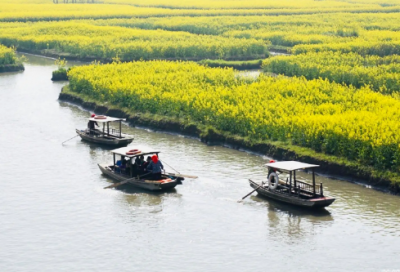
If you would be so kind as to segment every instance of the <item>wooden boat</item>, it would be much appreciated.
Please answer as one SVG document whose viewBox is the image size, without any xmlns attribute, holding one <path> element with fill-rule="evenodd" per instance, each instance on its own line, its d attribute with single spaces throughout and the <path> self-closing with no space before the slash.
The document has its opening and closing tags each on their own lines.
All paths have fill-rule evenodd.
<svg viewBox="0 0 400 272">
<path fill-rule="evenodd" d="M 316 185 L 315 180 L 315 173 L 314 169 L 320 166 L 294 161 L 284 161 L 280 162 L 270 161 L 271 162 L 265 165 L 268 167 L 268 182 L 257 183 L 249 179 L 250 186 L 256 190 L 261 195 L 272 199 L 301 207 L 312 208 L 321 208 L 326 207 L 333 203 L 335 199 L 324 195 L 322 182 L 320 185 Z M 312 185 L 296 178 L 296 171 L 306 169 L 311 169 L 312 173 Z M 286 179 L 279 178 L 284 173 L 288 174 Z"/>
<path fill-rule="evenodd" d="M 111 151 L 113 155 L 113 164 L 97 164 L 104 175 L 109 177 L 117 182 L 123 183 L 131 186 L 153 191 L 162 191 L 171 189 L 182 183 L 182 181 L 185 179 L 178 174 L 168 173 L 162 174 L 161 179 L 159 180 L 152 180 L 146 179 L 147 173 L 137 169 L 135 161 L 138 156 L 145 156 L 159 155 L 160 151 L 143 151 L 129 147 L 123 147 Z M 122 167 L 121 163 L 124 159 L 126 162 L 125 167 Z"/>
<path fill-rule="evenodd" d="M 101 115 L 97 116 L 91 115 L 93 116 L 89 118 L 89 122 L 96 122 L 101 125 L 102 123 L 102 130 L 96 129 L 90 129 L 80 130 L 76 129 L 76 133 L 84 140 L 88 142 L 100 144 L 111 146 L 125 146 L 132 142 L 134 138 L 130 135 L 121 133 L 121 122 L 126 120 L 126 119 L 110 117 Z M 119 129 L 110 128 L 110 122 L 117 122 L 119 125 Z"/>
</svg>

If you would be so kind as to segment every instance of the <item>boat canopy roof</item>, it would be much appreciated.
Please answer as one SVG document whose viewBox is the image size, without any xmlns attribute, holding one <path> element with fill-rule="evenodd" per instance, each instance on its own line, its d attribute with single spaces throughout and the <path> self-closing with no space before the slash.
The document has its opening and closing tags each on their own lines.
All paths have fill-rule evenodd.
<svg viewBox="0 0 400 272">
<path fill-rule="evenodd" d="M 92 117 L 88 119 L 91 121 L 95 121 L 100 123 L 104 123 L 118 121 L 126 121 L 126 119 L 121 118 L 117 118 L 113 117 L 105 116 L 107 118 L 101 118 L 97 119 L 96 117 Z"/>
<path fill-rule="evenodd" d="M 159 151 L 155 151 L 143 150 L 137 148 L 131 147 L 133 146 L 129 146 L 127 147 L 123 147 L 110 151 L 114 154 L 115 154 L 131 158 L 134 157 L 143 155 L 143 156 L 152 154 L 156 154 L 160 153 Z M 125 153 L 137 149 L 138 149 L 139 153 L 136 153 L 132 155 L 128 155 Z"/>
<path fill-rule="evenodd" d="M 288 171 L 292 171 L 302 169 L 310 168 L 319 167 L 319 165 L 304 163 L 296 161 L 282 161 L 280 162 L 275 162 L 264 164 L 268 167 L 271 167 L 277 169 L 285 170 Z"/>
</svg>

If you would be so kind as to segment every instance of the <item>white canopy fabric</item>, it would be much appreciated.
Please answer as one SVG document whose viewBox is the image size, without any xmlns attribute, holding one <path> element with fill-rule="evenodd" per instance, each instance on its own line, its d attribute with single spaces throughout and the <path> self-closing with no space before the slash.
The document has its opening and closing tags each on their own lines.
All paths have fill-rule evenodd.
<svg viewBox="0 0 400 272">
<path fill-rule="evenodd" d="M 131 158 L 134 157 L 142 155 L 157 154 L 161 152 L 157 151 L 154 151 L 142 150 L 139 148 L 131 147 L 133 146 L 130 146 L 126 147 L 122 147 L 111 151 L 112 153 L 123 156 Z M 128 155 L 125 153 L 135 149 L 137 149 L 141 152 L 133 155 Z"/>
<path fill-rule="evenodd" d="M 104 123 L 116 121 L 126 121 L 126 119 L 120 118 L 118 118 L 106 116 L 106 118 L 104 119 L 96 119 L 95 117 L 93 118 L 89 118 L 90 121 L 95 121 L 99 123 Z"/>
<path fill-rule="evenodd" d="M 296 161 L 280 161 L 282 162 L 277 162 L 264 164 L 268 167 L 272 167 L 272 168 L 284 170 L 288 171 L 292 171 L 302 169 L 310 168 L 319 167 L 319 165 L 315 165 Z"/>
</svg>

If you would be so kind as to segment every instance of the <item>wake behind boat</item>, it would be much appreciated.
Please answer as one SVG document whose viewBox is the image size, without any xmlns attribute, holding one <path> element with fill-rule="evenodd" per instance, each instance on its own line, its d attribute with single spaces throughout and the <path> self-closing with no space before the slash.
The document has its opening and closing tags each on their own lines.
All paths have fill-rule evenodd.
<svg viewBox="0 0 400 272">
<path fill-rule="evenodd" d="M 84 141 L 111 146 L 126 146 L 134 140 L 133 135 L 123 134 L 121 130 L 121 125 L 122 121 L 126 121 L 126 119 L 118 118 L 111 117 L 102 115 L 93 115 L 89 118 L 88 127 L 86 130 L 80 130 L 76 129 L 76 132 Z M 120 129 L 117 129 L 110 127 L 110 123 L 117 122 Z M 99 128 L 99 124 L 102 125 L 102 129 L 96 129 L 97 125 Z"/>
<path fill-rule="evenodd" d="M 259 183 L 249 180 L 251 187 L 261 195 L 275 200 L 302 207 L 311 208 L 322 208 L 328 206 L 334 202 L 334 198 L 324 195 L 322 182 L 316 186 L 314 169 L 320 166 L 294 161 L 284 161 L 280 162 L 270 161 L 271 162 L 265 165 L 268 167 L 268 183 L 264 185 L 264 182 Z M 312 173 L 312 184 L 307 183 L 304 181 L 297 179 L 296 175 L 296 171 L 303 169 L 311 169 Z M 284 173 L 288 173 L 287 177 L 283 180 L 280 176 Z"/>
<path fill-rule="evenodd" d="M 124 147 L 110 151 L 113 155 L 113 164 L 97 164 L 104 175 L 120 183 L 106 187 L 107 188 L 116 187 L 125 184 L 135 187 L 153 191 L 163 191 L 174 188 L 176 186 L 183 183 L 181 182 L 185 179 L 180 175 L 171 173 L 163 173 L 158 176 L 151 172 L 147 169 L 151 161 L 144 161 L 144 157 L 153 159 L 153 163 L 158 160 L 159 151 L 143 151 L 129 147 Z M 154 156 L 157 156 L 156 161 Z"/>
</svg>

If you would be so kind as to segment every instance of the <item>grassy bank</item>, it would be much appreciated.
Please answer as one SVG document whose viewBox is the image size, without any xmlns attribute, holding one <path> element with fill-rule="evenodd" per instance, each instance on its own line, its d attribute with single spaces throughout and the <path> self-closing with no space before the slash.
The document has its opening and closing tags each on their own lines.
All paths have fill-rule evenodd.
<svg viewBox="0 0 400 272">
<path fill-rule="evenodd" d="M 88 96 L 81 93 L 72 92 L 69 88 L 69 86 L 65 86 L 60 95 L 60 100 L 73 103 L 81 106 L 98 114 L 105 114 L 117 117 L 127 118 L 131 125 L 145 126 L 157 129 L 180 133 L 191 136 L 198 137 L 204 142 L 208 144 L 215 144 L 228 145 L 235 149 L 243 148 L 261 154 L 265 154 L 281 160 L 297 160 L 321 165 L 320 172 L 328 174 L 346 176 L 365 183 L 381 188 L 387 189 L 394 193 L 400 193 L 400 174 L 392 171 L 380 171 L 370 166 L 367 166 L 360 163 L 314 151 L 310 148 L 300 147 L 284 141 L 273 141 L 267 140 L 259 141 L 255 141 L 249 138 L 236 135 L 218 130 L 211 126 L 189 121 L 185 118 L 174 117 L 156 114 L 138 112 L 118 104 L 102 103 Z"/>
<path fill-rule="evenodd" d="M 52 72 L 52 76 L 51 80 L 54 81 L 67 81 L 68 79 L 68 78 L 67 74 L 68 70 L 62 67 L 60 67 L 60 68 Z"/>
<path fill-rule="evenodd" d="M 236 61 L 218 60 L 214 60 L 207 59 L 199 61 L 199 64 L 208 66 L 209 67 L 222 67 L 220 68 L 228 67 L 235 68 L 233 69 L 239 70 L 260 69 L 262 64 L 262 59 L 257 60 L 241 61 Z"/>
<path fill-rule="evenodd" d="M 12 72 L 17 71 L 24 70 L 24 68 L 21 61 L 16 56 L 14 48 L 10 48 L 3 46 L 0 43 L 0 73 L 3 72 Z"/>
<path fill-rule="evenodd" d="M 0 73 L 11 72 L 23 71 L 24 70 L 24 66 L 21 64 L 13 64 L 9 65 L 0 65 Z"/>
</svg>

